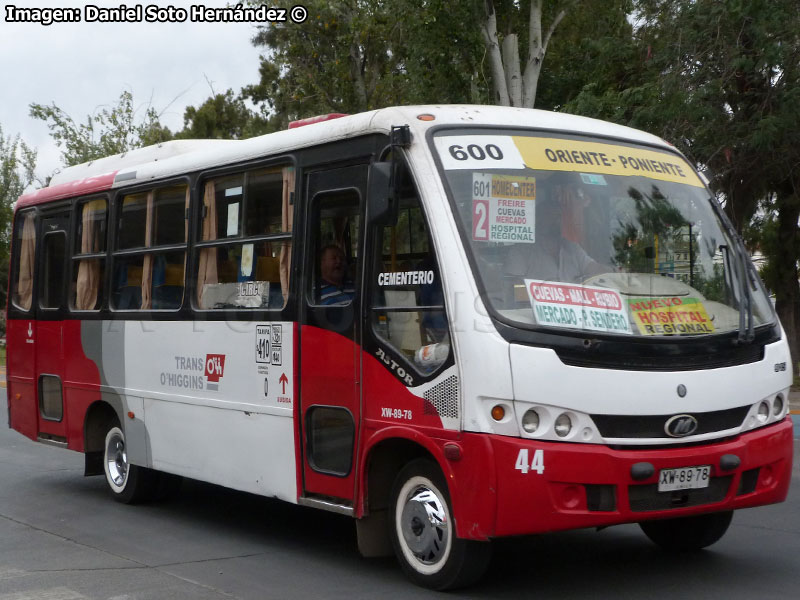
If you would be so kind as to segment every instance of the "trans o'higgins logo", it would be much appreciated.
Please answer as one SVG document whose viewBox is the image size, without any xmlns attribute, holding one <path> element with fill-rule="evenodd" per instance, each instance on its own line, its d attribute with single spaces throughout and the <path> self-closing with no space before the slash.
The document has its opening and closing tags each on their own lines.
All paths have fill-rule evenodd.
<svg viewBox="0 0 800 600">
<path fill-rule="evenodd" d="M 224 376 L 225 354 L 207 354 L 205 364 L 205 375 L 207 379 L 207 389 L 212 390 L 218 390 L 219 380 Z"/>
<path fill-rule="evenodd" d="M 687 414 L 672 416 L 666 423 L 664 429 L 667 435 L 671 437 L 684 437 L 695 433 L 698 428 L 698 422 L 696 418 Z"/>
</svg>

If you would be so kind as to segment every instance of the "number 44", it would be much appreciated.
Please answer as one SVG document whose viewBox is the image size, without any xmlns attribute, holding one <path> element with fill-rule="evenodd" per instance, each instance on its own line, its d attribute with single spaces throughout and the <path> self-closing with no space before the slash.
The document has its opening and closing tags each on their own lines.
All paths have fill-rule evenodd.
<svg viewBox="0 0 800 600">
<path fill-rule="evenodd" d="M 520 449 L 514 468 L 526 474 L 530 471 L 536 471 L 539 475 L 543 474 L 545 467 L 543 457 L 543 450 L 539 449 L 534 451 L 532 461 L 529 462 L 529 454 L 528 449 Z"/>
</svg>

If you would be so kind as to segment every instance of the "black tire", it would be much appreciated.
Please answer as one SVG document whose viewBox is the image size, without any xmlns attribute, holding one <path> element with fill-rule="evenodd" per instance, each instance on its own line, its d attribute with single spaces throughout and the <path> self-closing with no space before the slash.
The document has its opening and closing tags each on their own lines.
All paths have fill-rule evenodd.
<svg viewBox="0 0 800 600">
<path fill-rule="evenodd" d="M 640 527 L 650 540 L 660 547 L 668 551 L 679 552 L 698 551 L 719 541 L 726 532 L 732 520 L 733 511 L 728 511 L 681 518 L 639 522 Z"/>
<path fill-rule="evenodd" d="M 491 543 L 460 539 L 456 537 L 448 488 L 437 465 L 428 460 L 418 459 L 405 466 L 396 477 L 392 490 L 390 516 L 390 535 L 395 554 L 407 576 L 417 585 L 436 590 L 452 589 L 469 585 L 477 581 L 485 572 L 491 556 Z"/>
<path fill-rule="evenodd" d="M 113 499 L 126 504 L 134 504 L 146 501 L 152 498 L 157 486 L 157 473 L 149 469 L 128 463 L 124 433 L 116 422 L 109 429 L 106 435 L 103 454 L 103 465 L 107 484 Z"/>
</svg>

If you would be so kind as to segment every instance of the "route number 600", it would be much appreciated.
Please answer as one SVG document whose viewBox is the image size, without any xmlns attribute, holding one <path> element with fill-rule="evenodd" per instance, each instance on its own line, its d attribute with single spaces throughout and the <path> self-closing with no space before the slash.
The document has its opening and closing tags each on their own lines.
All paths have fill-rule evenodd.
<svg viewBox="0 0 800 600">
<path fill-rule="evenodd" d="M 529 462 L 529 454 L 528 449 L 520 449 L 514 468 L 526 474 L 530 471 L 536 471 L 539 475 L 543 474 L 545 467 L 543 457 L 543 450 L 538 449 L 533 452 L 533 458 Z"/>
<path fill-rule="evenodd" d="M 488 157 L 494 160 L 499 161 L 503 159 L 503 153 L 499 146 L 492 144 L 488 144 L 484 146 L 477 144 L 469 144 L 465 147 L 460 145 L 451 145 L 449 148 L 450 155 L 455 159 L 461 161 L 465 161 L 471 158 L 475 160 L 484 160 Z"/>
</svg>

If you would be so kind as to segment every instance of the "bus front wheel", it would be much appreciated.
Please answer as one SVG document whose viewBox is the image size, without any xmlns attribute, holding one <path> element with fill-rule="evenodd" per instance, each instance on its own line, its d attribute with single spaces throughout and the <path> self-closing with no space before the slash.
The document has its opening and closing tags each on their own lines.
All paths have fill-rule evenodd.
<svg viewBox="0 0 800 600">
<path fill-rule="evenodd" d="M 733 511 L 727 511 L 680 518 L 639 522 L 640 527 L 650 540 L 665 550 L 682 552 L 699 550 L 715 543 L 721 539 L 726 532 L 732 520 Z"/>
<path fill-rule="evenodd" d="M 449 493 L 445 481 L 438 467 L 429 460 L 419 459 L 410 463 L 402 469 L 395 480 L 392 491 L 391 520 L 391 538 L 394 551 L 406 575 L 418 585 L 437 590 L 451 589 L 468 585 L 478 580 L 487 568 L 491 553 L 490 543 L 456 538 Z"/>
<path fill-rule="evenodd" d="M 106 480 L 113 498 L 118 501 L 127 504 L 133 504 L 147 500 L 152 494 L 156 485 L 156 474 L 148 469 L 128 463 L 124 432 L 116 424 L 108 430 L 105 440 L 103 462 Z"/>
</svg>

